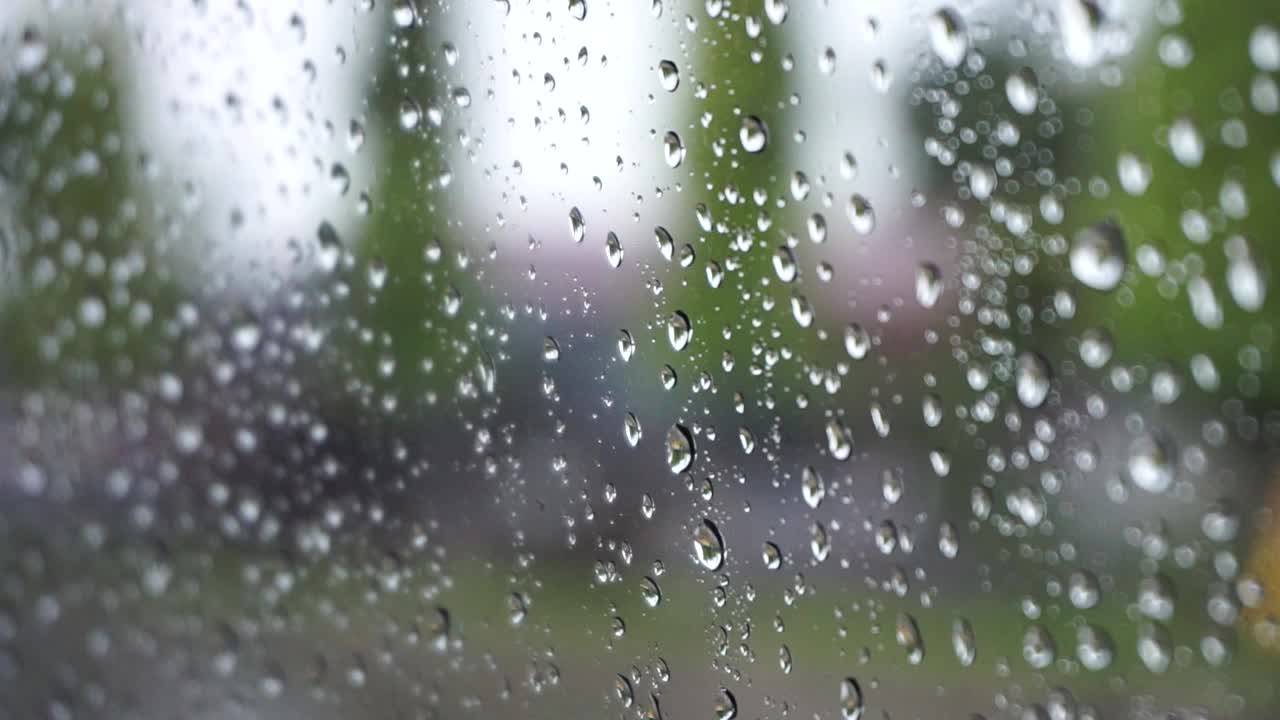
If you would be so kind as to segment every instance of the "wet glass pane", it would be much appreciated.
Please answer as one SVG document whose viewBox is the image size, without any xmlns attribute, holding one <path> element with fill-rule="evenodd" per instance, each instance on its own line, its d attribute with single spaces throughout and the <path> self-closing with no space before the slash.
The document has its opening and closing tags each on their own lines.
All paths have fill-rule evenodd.
<svg viewBox="0 0 1280 720">
<path fill-rule="evenodd" d="M 1280 250 L 1280 10 L 1273 3 L 1115 0 L 7 0 L 0 20 L 0 718 L 777 718 L 1042 720 L 1276 718 L 1280 709 L 1280 391 L 1271 260 Z"/>
</svg>

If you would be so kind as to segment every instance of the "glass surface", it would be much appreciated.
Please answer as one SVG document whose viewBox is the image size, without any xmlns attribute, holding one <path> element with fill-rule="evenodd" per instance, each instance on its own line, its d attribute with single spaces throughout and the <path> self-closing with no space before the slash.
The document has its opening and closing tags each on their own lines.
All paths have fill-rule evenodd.
<svg viewBox="0 0 1280 720">
<path fill-rule="evenodd" d="M 5 0 L 0 26 L 0 719 L 129 718 L 981 718 L 985 720 L 1274 719 L 1280 711 L 1280 393 L 1272 258 L 1280 249 L 1280 8 L 1275 2 L 1140 0 Z"/>
</svg>

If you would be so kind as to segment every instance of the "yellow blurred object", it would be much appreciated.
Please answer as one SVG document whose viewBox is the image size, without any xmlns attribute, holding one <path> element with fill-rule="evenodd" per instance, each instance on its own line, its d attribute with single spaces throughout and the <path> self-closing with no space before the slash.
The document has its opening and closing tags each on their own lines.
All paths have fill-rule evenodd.
<svg viewBox="0 0 1280 720">
<path fill-rule="evenodd" d="M 1265 503 L 1267 519 L 1257 533 L 1248 563 L 1249 573 L 1262 585 L 1261 601 L 1253 607 L 1245 607 L 1241 613 L 1242 631 L 1264 649 L 1280 652 L 1280 524 L 1274 521 L 1280 511 L 1280 469 L 1275 475 Z"/>
</svg>

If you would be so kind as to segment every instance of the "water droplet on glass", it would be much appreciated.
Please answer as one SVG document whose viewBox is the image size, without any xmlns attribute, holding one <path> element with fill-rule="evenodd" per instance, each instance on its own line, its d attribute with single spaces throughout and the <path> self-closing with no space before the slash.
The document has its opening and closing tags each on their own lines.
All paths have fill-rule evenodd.
<svg viewBox="0 0 1280 720">
<path fill-rule="evenodd" d="M 797 276 L 797 265 L 794 254 L 791 249 L 785 246 L 779 246 L 775 252 L 773 258 L 773 264 L 776 274 L 780 281 L 787 283 L 793 282 Z"/>
<path fill-rule="evenodd" d="M 739 134 L 740 143 L 744 150 L 753 154 L 762 152 L 766 148 L 768 141 L 768 128 L 764 121 L 753 115 L 749 115 L 743 118 Z"/>
<path fill-rule="evenodd" d="M 840 418 L 833 418 L 827 422 L 825 430 L 828 450 L 834 459 L 844 461 L 849 459 L 852 453 L 853 446 L 852 433 Z"/>
<path fill-rule="evenodd" d="M 1140 659 L 1150 672 L 1159 674 L 1167 670 L 1171 662 L 1172 657 L 1171 642 L 1168 632 L 1162 627 L 1153 623 L 1145 623 L 1138 629 L 1137 652 Z"/>
<path fill-rule="evenodd" d="M 1121 187 L 1130 195 L 1139 196 L 1144 194 L 1152 181 L 1152 168 L 1148 163 L 1132 152 L 1121 152 L 1117 158 L 1117 174 Z"/>
<path fill-rule="evenodd" d="M 1204 140 L 1198 129 L 1189 119 L 1180 118 L 1170 126 L 1168 137 L 1169 146 L 1175 158 L 1181 165 L 1191 168 L 1199 167 L 1203 159 L 1205 149 Z"/>
<path fill-rule="evenodd" d="M 865 357 L 871 346 L 871 340 L 869 335 L 865 329 L 858 323 L 852 323 L 845 327 L 844 340 L 845 348 L 847 353 L 852 359 L 859 360 Z"/>
<path fill-rule="evenodd" d="M 543 360 L 548 363 L 553 363 L 558 361 L 560 356 L 560 348 L 557 341 L 552 336 L 545 336 L 543 344 Z"/>
<path fill-rule="evenodd" d="M 681 425 L 675 424 L 668 429 L 666 440 L 666 453 L 668 466 L 673 474 L 678 474 L 688 469 L 692 463 L 696 453 L 694 441 L 688 430 Z"/>
<path fill-rule="evenodd" d="M 680 166 L 684 159 L 686 151 L 683 142 L 677 133 L 673 131 L 669 131 L 665 133 L 663 142 L 664 150 L 664 158 L 668 167 L 674 169 Z"/>
<path fill-rule="evenodd" d="M 780 568 L 782 561 L 782 554 L 777 545 L 771 542 L 765 542 L 762 551 L 762 558 L 766 568 L 769 570 L 776 570 Z"/>
<path fill-rule="evenodd" d="M 1124 236 L 1120 228 L 1112 222 L 1106 221 L 1082 229 L 1075 234 L 1069 256 L 1069 262 L 1072 273 L 1079 282 L 1095 290 L 1110 291 L 1120 283 L 1127 265 L 1127 250 Z"/>
<path fill-rule="evenodd" d="M 810 547 L 814 560 L 819 563 L 824 562 L 829 553 L 831 548 L 829 535 L 824 525 L 819 522 L 813 522 L 810 527 Z"/>
<path fill-rule="evenodd" d="M 629 412 L 625 414 L 624 423 L 624 436 L 628 444 L 632 447 L 636 447 L 640 441 L 642 436 L 642 431 L 640 423 L 634 413 Z"/>
<path fill-rule="evenodd" d="M 951 636 L 954 654 L 962 666 L 968 667 L 974 662 L 976 655 L 976 637 L 973 629 L 969 621 L 963 618 L 956 618 L 952 624 Z"/>
<path fill-rule="evenodd" d="M 1032 409 L 1039 408 L 1044 402 L 1050 390 L 1051 372 L 1047 361 L 1040 353 L 1030 352 L 1024 352 L 1018 357 L 1015 378 L 1016 395 L 1023 406 Z"/>
<path fill-rule="evenodd" d="M 1077 657 L 1085 668 L 1092 671 L 1100 671 L 1110 666 L 1114 657 L 1114 645 L 1110 637 L 1104 629 L 1087 624 L 1080 627 L 1077 632 Z"/>
<path fill-rule="evenodd" d="M 910 614 L 900 612 L 897 616 L 895 627 L 895 637 L 898 645 L 906 651 L 908 662 L 913 665 L 918 665 L 923 661 L 925 654 L 924 644 L 916 621 Z"/>
<path fill-rule="evenodd" d="M 670 261 L 674 258 L 674 240 L 668 231 L 662 225 L 655 227 L 655 240 L 660 253 L 665 260 Z"/>
<path fill-rule="evenodd" d="M 1034 669 L 1043 669 L 1052 664 L 1056 657 L 1056 645 L 1052 637 L 1046 629 L 1038 625 L 1033 625 L 1024 632 L 1022 643 L 1022 654 L 1025 661 Z"/>
<path fill-rule="evenodd" d="M 843 720 L 860 720 L 864 708 L 862 691 L 858 683 L 854 678 L 846 677 L 840 682 L 839 695 L 840 710 Z"/>
<path fill-rule="evenodd" d="M 660 604 L 662 597 L 660 588 L 657 583 L 652 577 L 646 576 L 641 580 L 641 596 L 645 605 L 650 608 L 655 608 Z"/>
<path fill-rule="evenodd" d="M 673 61 L 665 59 L 659 62 L 658 67 L 659 76 L 661 87 L 668 92 L 673 92 L 678 88 L 680 81 L 679 71 L 676 65 Z"/>
<path fill-rule="evenodd" d="M 722 688 L 716 693 L 713 705 L 715 720 L 733 720 L 737 714 L 737 704 L 734 695 L 727 689 Z"/>
<path fill-rule="evenodd" d="M 1089 609 L 1095 606 L 1099 601 L 1101 592 L 1098 580 L 1092 572 L 1087 570 L 1077 570 L 1068 577 L 1068 598 L 1073 606 L 1078 609 Z"/>
<path fill-rule="evenodd" d="M 633 337 L 628 330 L 623 329 L 619 333 L 617 344 L 619 356 L 624 362 L 628 362 L 634 356 L 636 345 Z"/>
<path fill-rule="evenodd" d="M 688 345 L 693 333 L 692 327 L 689 317 L 683 311 L 677 310 L 670 315 L 667 325 L 669 343 L 673 350 L 679 352 L 684 350 Z"/>
<path fill-rule="evenodd" d="M 609 265 L 615 269 L 621 266 L 624 256 L 624 252 L 619 238 L 614 232 L 610 231 L 606 237 L 606 259 Z"/>
<path fill-rule="evenodd" d="M 1166 438 L 1150 433 L 1145 433 L 1134 440 L 1130 445 L 1127 466 L 1130 478 L 1139 488 L 1151 493 L 1161 493 L 1168 489 L 1175 477 L 1174 452 Z"/>
<path fill-rule="evenodd" d="M 1010 75 L 1007 79 L 1005 87 L 1006 95 L 1011 107 L 1020 114 L 1027 115 L 1034 113 L 1038 105 L 1039 97 L 1039 81 L 1035 73 L 1031 68 L 1024 66 Z"/>
<path fill-rule="evenodd" d="M 1098 34 L 1104 18 L 1095 0 L 1059 0 L 1057 16 L 1064 54 L 1070 62 L 1080 67 L 1090 67 L 1098 62 L 1102 55 L 1102 44 Z"/>
<path fill-rule="evenodd" d="M 943 291 L 944 284 L 941 272 L 937 265 L 929 262 L 924 262 L 917 266 L 915 278 L 915 292 L 917 301 L 923 308 L 933 308 Z"/>
<path fill-rule="evenodd" d="M 877 224 L 874 210 L 868 200 L 860 194 L 853 194 L 846 205 L 846 212 L 852 226 L 857 233 L 864 235 L 871 233 Z"/>
<path fill-rule="evenodd" d="M 969 47 L 969 36 L 963 20 L 954 9 L 947 7 L 935 11 L 928 20 L 928 30 L 930 45 L 934 53 L 945 67 L 951 68 L 959 65 L 964 59 Z"/>
</svg>

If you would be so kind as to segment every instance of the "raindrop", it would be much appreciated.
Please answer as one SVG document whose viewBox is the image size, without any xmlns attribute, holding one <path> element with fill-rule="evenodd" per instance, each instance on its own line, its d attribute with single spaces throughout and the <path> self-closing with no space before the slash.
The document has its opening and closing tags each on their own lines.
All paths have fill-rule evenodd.
<svg viewBox="0 0 1280 720">
<path fill-rule="evenodd" d="M 766 568 L 769 570 L 776 570 L 780 568 L 782 561 L 782 554 L 777 545 L 771 542 L 764 542 L 762 552 L 762 558 Z"/>
<path fill-rule="evenodd" d="M 554 363 L 558 361 L 560 357 L 560 348 L 557 341 L 552 336 L 545 336 L 543 344 L 543 351 L 542 355 L 545 362 L 550 363 Z"/>
<path fill-rule="evenodd" d="M 779 246 L 775 252 L 773 258 L 773 265 L 776 273 L 779 280 L 785 283 L 791 283 L 797 278 L 797 265 L 795 257 L 791 249 L 785 246 Z"/>
<path fill-rule="evenodd" d="M 1169 146 L 1175 158 L 1181 165 L 1191 168 L 1199 167 L 1202 161 L 1205 149 L 1204 140 L 1198 129 L 1189 119 L 1180 118 L 1170 126 L 1168 137 Z"/>
<path fill-rule="evenodd" d="M 814 560 L 819 563 L 825 561 L 831 549 L 830 538 L 825 526 L 819 522 L 814 522 L 810 527 L 810 547 Z"/>
<path fill-rule="evenodd" d="M 847 353 L 852 359 L 859 360 L 865 357 L 870 348 L 871 342 L 870 336 L 864 328 L 858 323 L 852 323 L 845 327 L 844 340 L 845 348 Z"/>
<path fill-rule="evenodd" d="M 621 266 L 624 256 L 624 252 L 619 239 L 613 231 L 608 233 L 606 240 L 606 258 L 610 266 L 616 269 Z"/>
<path fill-rule="evenodd" d="M 668 429 L 666 440 L 666 449 L 667 463 L 672 473 L 678 474 L 688 469 L 692 463 L 696 453 L 694 441 L 688 430 L 681 425 L 675 424 Z"/>
<path fill-rule="evenodd" d="M 1150 165 L 1135 154 L 1130 152 L 1123 152 L 1118 155 L 1117 162 L 1117 174 L 1121 187 L 1130 195 L 1139 196 L 1144 194 L 1152 180 L 1152 169 Z"/>
<path fill-rule="evenodd" d="M 1096 290 L 1111 291 L 1121 282 L 1127 263 L 1127 251 L 1124 235 L 1118 226 L 1108 220 L 1082 229 L 1075 234 L 1069 256 L 1070 267 L 1073 275 L 1081 283 Z"/>
<path fill-rule="evenodd" d="M 1151 623 L 1145 623 L 1138 629 L 1137 652 L 1140 659 L 1150 672 L 1159 674 L 1164 672 L 1168 669 L 1172 658 L 1171 643 L 1168 632 L 1161 626 Z"/>
<path fill-rule="evenodd" d="M 840 418 L 832 418 L 826 425 L 825 431 L 828 449 L 833 458 L 840 461 L 848 460 L 851 456 L 853 447 L 851 431 Z"/>
<path fill-rule="evenodd" d="M 657 583 L 652 577 L 646 576 L 641 580 L 641 596 L 645 605 L 650 608 L 655 608 L 660 604 L 662 597 L 661 590 Z"/>
<path fill-rule="evenodd" d="M 1101 11 L 1095 0 L 1059 0 L 1057 16 L 1064 54 L 1070 62 L 1080 67 L 1089 67 L 1101 60 L 1102 48 L 1099 32 L 1103 19 Z"/>
<path fill-rule="evenodd" d="M 1042 626 L 1033 625 L 1024 632 L 1022 643 L 1022 652 L 1024 660 L 1034 669 L 1043 669 L 1052 664 L 1056 657 L 1056 645 L 1051 635 Z"/>
<path fill-rule="evenodd" d="M 915 278 L 915 292 L 918 303 L 925 308 L 933 308 L 943 291 L 944 285 L 941 272 L 937 265 L 925 261 L 917 266 Z"/>
<path fill-rule="evenodd" d="M 655 228 L 655 240 L 660 253 L 665 260 L 670 261 L 674 258 L 674 241 L 672 237 L 664 227 L 659 226 Z"/>
<path fill-rule="evenodd" d="M 624 362 L 628 362 L 634 356 L 636 345 L 633 337 L 628 330 L 622 329 L 619 334 L 617 345 L 619 356 Z"/>
<path fill-rule="evenodd" d="M 1016 394 L 1023 406 L 1032 409 L 1039 408 L 1044 402 L 1050 390 L 1051 373 L 1047 360 L 1040 354 L 1033 352 L 1024 352 L 1018 357 L 1015 379 Z"/>
<path fill-rule="evenodd" d="M 1087 570 L 1079 570 L 1072 573 L 1068 579 L 1068 598 L 1074 607 L 1081 610 L 1093 608 L 1098 603 L 1101 593 L 1099 583 L 1095 575 Z"/>
<path fill-rule="evenodd" d="M 962 666 L 969 667 L 976 658 L 976 637 L 973 629 L 969 621 L 963 618 L 958 618 L 953 621 L 951 634 L 952 644 L 955 656 Z"/>
<path fill-rule="evenodd" d="M 678 352 L 683 351 L 688 345 L 692 336 L 693 332 L 689 317 L 683 311 L 677 310 L 670 315 L 667 325 L 669 343 L 673 349 Z"/>
<path fill-rule="evenodd" d="M 906 651 L 908 662 L 913 665 L 918 665 L 923 661 L 925 654 L 925 649 L 916 620 L 909 614 L 900 612 L 897 616 L 895 627 L 895 637 L 898 645 Z"/>
<path fill-rule="evenodd" d="M 1005 84 L 1006 95 L 1011 106 L 1014 110 L 1023 115 L 1029 115 L 1035 112 L 1039 99 L 1039 81 L 1034 71 L 1030 68 L 1024 66 L 1009 76 Z"/>
<path fill-rule="evenodd" d="M 1092 671 L 1100 671 L 1110 666 L 1114 657 L 1114 645 L 1109 635 L 1103 629 L 1087 624 L 1080 627 L 1077 633 L 1077 657 L 1085 668 Z"/>
<path fill-rule="evenodd" d="M 624 423 L 624 436 L 628 444 L 632 447 L 636 447 L 640 441 L 642 436 L 642 431 L 640 423 L 634 413 L 629 412 L 625 414 Z"/>
<path fill-rule="evenodd" d="M 860 234 L 867 235 L 875 229 L 876 223 L 875 213 L 869 201 L 860 194 L 853 194 L 846 205 L 846 213 L 854 230 Z"/>
<path fill-rule="evenodd" d="M 964 22 L 954 9 L 948 7 L 939 9 L 931 15 L 928 21 L 928 29 L 930 44 L 934 53 L 945 67 L 952 68 L 957 66 L 964 60 L 969 48 L 969 38 Z"/>
<path fill-rule="evenodd" d="M 673 92 L 678 88 L 680 81 L 679 71 L 676 65 L 673 61 L 664 59 L 658 63 L 659 76 L 661 87 L 668 92 Z"/>
<path fill-rule="evenodd" d="M 684 145 L 681 139 L 677 133 L 673 131 L 667 131 L 664 136 L 664 158 L 668 167 L 674 169 L 680 166 L 685 156 L 686 150 Z"/>
<path fill-rule="evenodd" d="M 846 677 L 840 683 L 839 698 L 842 720 L 860 720 L 864 707 L 862 691 L 856 680 L 850 677 Z"/>
<path fill-rule="evenodd" d="M 768 128 L 764 121 L 753 115 L 749 115 L 743 118 L 739 134 L 740 143 L 745 151 L 753 154 L 762 152 L 766 148 L 768 141 Z"/>
<path fill-rule="evenodd" d="M 1151 493 L 1161 493 L 1168 489 L 1175 477 L 1174 460 L 1174 453 L 1167 439 L 1147 432 L 1135 439 L 1130 446 L 1127 466 L 1130 478 L 1140 488 Z"/>
<path fill-rule="evenodd" d="M 806 466 L 802 472 L 801 482 L 802 496 L 807 505 L 813 509 L 817 509 L 820 505 L 825 496 L 825 484 L 819 472 L 811 466 Z"/>
<path fill-rule="evenodd" d="M 716 694 L 713 705 L 715 717 L 715 720 L 732 720 L 736 717 L 738 709 L 735 697 L 729 690 L 722 688 Z"/>
</svg>

